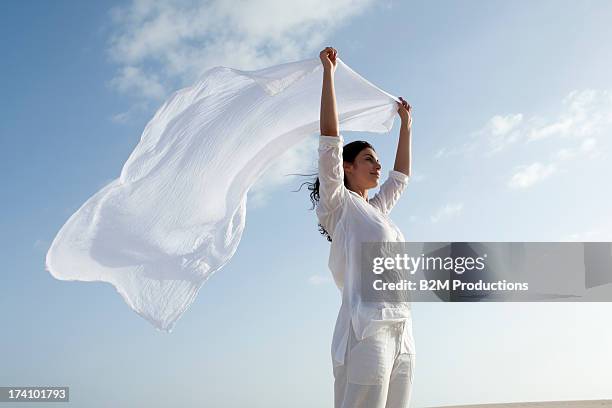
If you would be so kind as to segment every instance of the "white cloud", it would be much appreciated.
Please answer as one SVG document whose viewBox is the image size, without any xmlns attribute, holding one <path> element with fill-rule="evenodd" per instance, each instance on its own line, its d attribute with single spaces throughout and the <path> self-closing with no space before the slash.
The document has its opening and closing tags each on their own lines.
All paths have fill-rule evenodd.
<svg viewBox="0 0 612 408">
<path fill-rule="evenodd" d="M 138 114 L 141 114 L 147 112 L 149 108 L 149 104 L 145 102 L 139 102 L 131 105 L 129 109 L 123 112 L 118 113 L 111 115 L 109 119 L 114 123 L 119 125 L 127 123 L 135 116 Z"/>
<path fill-rule="evenodd" d="M 522 122 L 523 118 L 523 114 L 516 114 L 514 115 L 509 115 L 505 116 L 497 115 L 490 119 L 488 125 L 491 134 L 498 136 L 507 134 L 518 126 Z"/>
<path fill-rule="evenodd" d="M 166 90 L 160 81 L 157 75 L 144 73 L 141 68 L 132 66 L 122 67 L 118 75 L 110 81 L 111 85 L 120 91 L 125 93 L 134 92 L 141 95 L 146 98 L 156 99 L 160 99 L 166 94 Z"/>
<path fill-rule="evenodd" d="M 562 148 L 557 151 L 554 156 L 555 160 L 561 161 L 568 160 L 572 159 L 576 157 L 577 153 L 575 149 L 567 148 Z"/>
<path fill-rule="evenodd" d="M 441 158 L 456 155 L 467 156 L 475 152 L 486 157 L 506 150 L 512 145 L 524 147 L 529 144 L 555 138 L 560 140 L 556 145 L 557 150 L 559 143 L 566 143 L 572 139 L 591 140 L 585 148 L 562 147 L 555 155 L 557 160 L 566 160 L 577 158 L 582 154 L 590 152 L 589 146 L 595 146 L 599 137 L 604 137 L 612 131 L 612 91 L 587 89 L 579 91 L 571 91 L 561 102 L 561 108 L 555 117 L 545 117 L 537 115 L 532 115 L 527 118 L 521 113 L 494 116 L 490 119 L 478 130 L 472 133 L 469 141 L 458 147 L 446 147 L 437 151 L 434 157 Z M 533 145 L 529 145 L 529 149 L 533 149 Z"/>
<path fill-rule="evenodd" d="M 537 162 L 530 165 L 519 166 L 508 183 L 508 187 L 516 189 L 522 189 L 530 187 L 538 183 L 551 176 L 556 170 L 555 165 L 551 164 L 544 165 L 544 164 Z"/>
<path fill-rule="evenodd" d="M 572 148 L 561 148 L 555 153 L 553 157 L 555 161 L 565 161 L 577 158 L 580 156 L 584 156 L 590 159 L 593 159 L 601 156 L 602 155 L 601 151 L 595 150 L 598 144 L 597 139 L 593 138 L 587 138 L 581 142 L 576 146 Z"/>
<path fill-rule="evenodd" d="M 502 150 L 513 143 L 517 142 L 520 138 L 519 127 L 523 121 L 523 115 L 519 113 L 502 116 L 503 115 L 495 115 L 480 129 L 470 134 L 469 140 L 458 147 L 444 147 L 438 150 L 434 156 L 437 159 L 453 156 L 467 156 L 474 154 L 489 156 Z"/>
<path fill-rule="evenodd" d="M 608 90 L 587 90 L 570 92 L 562 101 L 564 108 L 555 120 L 547 121 L 540 118 L 534 118 L 531 123 L 539 123 L 527 131 L 527 143 L 549 138 L 558 138 L 560 142 L 566 139 L 579 139 L 571 146 L 563 147 L 554 154 L 552 162 L 547 165 L 537 163 L 527 167 L 515 174 L 509 183 L 511 187 L 528 187 L 548 177 L 557 171 L 561 163 L 582 158 L 593 159 L 603 156 L 601 151 L 597 151 L 598 139 L 612 131 L 612 92 Z"/>
<path fill-rule="evenodd" d="M 463 208 L 463 203 L 449 203 L 439 209 L 434 215 L 430 216 L 431 223 L 436 223 L 442 221 L 448 220 L 458 215 L 462 212 Z"/>
<path fill-rule="evenodd" d="M 535 127 L 530 130 L 526 138 L 531 141 L 547 138 L 553 136 L 564 136 L 568 134 L 572 127 L 573 123 L 571 119 L 566 119 L 548 125 Z"/>
<path fill-rule="evenodd" d="M 109 41 L 108 55 L 119 67 L 118 75 L 110 82 L 116 89 L 148 99 L 160 99 L 170 90 L 193 82 L 201 73 L 214 66 L 220 65 L 249 70 L 315 55 L 325 39 L 346 20 L 362 13 L 376 2 L 372 0 L 305 0 L 298 2 L 274 0 L 244 1 L 239 4 L 224 0 L 198 0 L 187 2 L 176 0 L 133 0 L 129 5 L 116 7 L 111 10 L 112 30 Z"/>
<path fill-rule="evenodd" d="M 130 116 L 129 111 L 125 111 L 127 112 L 122 112 L 115 114 L 113 114 L 110 118 L 110 119 L 113 123 L 120 124 L 127 123 L 129 119 Z"/>
<path fill-rule="evenodd" d="M 520 137 L 519 127 L 523 121 L 523 114 L 498 115 L 494 116 L 480 129 L 470 134 L 469 140 L 459 147 L 453 148 L 446 147 L 438 150 L 434 156 L 436 159 L 459 155 L 463 156 L 467 156 L 474 153 L 489 156 L 502 150 L 511 144 L 517 142 Z"/>
<path fill-rule="evenodd" d="M 612 90 L 594 90 L 588 89 L 580 91 L 572 91 L 563 100 L 558 114 L 549 118 L 532 114 L 528 118 L 523 114 L 495 115 L 479 130 L 472 133 L 469 141 L 458 147 L 444 147 L 435 154 L 435 159 L 456 155 L 467 157 L 476 154 L 481 157 L 487 157 L 507 150 L 512 144 L 514 157 L 521 157 L 520 148 L 526 154 L 543 156 L 540 160 L 528 165 L 517 166 L 513 171 L 507 184 L 512 189 L 525 189 L 535 185 L 557 173 L 562 173 L 568 165 L 577 160 L 594 159 L 602 157 L 604 152 L 599 146 L 606 145 L 604 137 L 609 137 L 612 132 Z"/>
<path fill-rule="evenodd" d="M 520 114 L 507 115 L 505 116 L 497 115 L 491 118 L 483 130 L 480 131 L 488 136 L 489 151 L 488 154 L 494 153 L 503 149 L 509 145 L 516 142 L 519 139 L 520 135 L 517 131 L 518 126 L 523 122 L 523 115 L 519 113 Z"/>
<path fill-rule="evenodd" d="M 562 100 L 562 109 L 556 118 L 550 119 L 536 117 L 532 118 L 530 127 L 526 129 L 527 141 L 530 142 L 550 138 L 592 138 L 600 136 L 604 130 L 612 125 L 612 92 L 608 90 L 596 90 L 589 89 L 580 91 L 572 91 Z"/>
</svg>

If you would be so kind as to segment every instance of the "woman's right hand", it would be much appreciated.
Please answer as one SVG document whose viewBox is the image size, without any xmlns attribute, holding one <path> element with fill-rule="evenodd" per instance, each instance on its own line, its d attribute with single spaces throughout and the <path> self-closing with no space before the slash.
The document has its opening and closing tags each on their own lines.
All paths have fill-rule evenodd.
<svg viewBox="0 0 612 408">
<path fill-rule="evenodd" d="M 336 61 L 337 54 L 337 50 L 331 47 L 327 47 L 320 52 L 319 56 L 321 60 L 323 66 L 325 70 L 330 70 L 328 71 L 334 72 L 337 66 L 337 59 Z"/>
</svg>

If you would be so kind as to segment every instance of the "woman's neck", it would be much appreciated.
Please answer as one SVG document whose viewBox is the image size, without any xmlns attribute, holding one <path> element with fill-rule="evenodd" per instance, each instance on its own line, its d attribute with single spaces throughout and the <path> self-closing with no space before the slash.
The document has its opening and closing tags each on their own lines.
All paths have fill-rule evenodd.
<svg viewBox="0 0 612 408">
<path fill-rule="evenodd" d="M 367 203 L 368 199 L 368 190 L 366 189 L 353 189 L 351 188 L 350 190 L 361 196 Z"/>
</svg>

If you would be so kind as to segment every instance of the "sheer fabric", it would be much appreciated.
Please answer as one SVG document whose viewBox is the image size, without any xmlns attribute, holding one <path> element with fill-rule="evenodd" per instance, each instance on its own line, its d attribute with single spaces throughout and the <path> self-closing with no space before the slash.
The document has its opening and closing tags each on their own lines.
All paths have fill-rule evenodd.
<svg viewBox="0 0 612 408">
<path fill-rule="evenodd" d="M 100 281 L 111 283 L 132 309 L 160 330 L 170 332 L 176 322 L 193 301 L 203 283 L 230 260 L 239 244 L 245 224 L 247 191 L 277 157 L 307 137 L 318 136 L 322 73 L 321 62 L 316 58 L 271 67 L 256 71 L 242 71 L 218 66 L 206 72 L 196 84 L 176 92 L 162 105 L 145 128 L 140 141 L 122 168 L 120 176 L 88 199 L 64 224 L 53 241 L 46 258 L 46 269 L 59 280 Z M 396 99 L 367 81 L 338 59 L 335 82 L 341 131 L 389 132 L 396 114 Z"/>
</svg>

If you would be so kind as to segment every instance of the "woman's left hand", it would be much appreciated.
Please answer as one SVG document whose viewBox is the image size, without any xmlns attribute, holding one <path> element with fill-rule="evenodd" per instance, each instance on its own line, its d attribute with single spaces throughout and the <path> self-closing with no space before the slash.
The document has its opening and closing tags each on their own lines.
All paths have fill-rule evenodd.
<svg viewBox="0 0 612 408">
<path fill-rule="evenodd" d="M 398 113 L 401 119 L 403 125 L 408 125 L 406 126 L 411 127 L 412 121 L 411 110 L 411 106 L 401 97 L 399 97 L 399 98 L 401 102 L 397 102 L 398 108 Z"/>
</svg>

